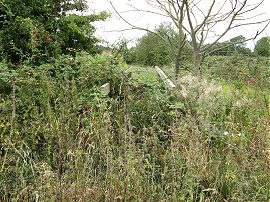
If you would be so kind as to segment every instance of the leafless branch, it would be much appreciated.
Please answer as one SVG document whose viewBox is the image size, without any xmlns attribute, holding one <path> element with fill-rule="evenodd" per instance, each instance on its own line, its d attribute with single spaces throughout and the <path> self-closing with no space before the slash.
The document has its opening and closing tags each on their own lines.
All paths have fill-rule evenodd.
<svg viewBox="0 0 270 202">
<path fill-rule="evenodd" d="M 190 37 L 191 41 L 189 42 L 185 41 L 185 44 L 189 45 L 193 52 L 194 60 L 198 60 L 202 60 L 204 54 L 222 39 L 230 31 L 237 28 L 258 24 L 265 25 L 262 29 L 257 32 L 255 36 L 248 39 L 246 41 L 254 39 L 266 29 L 270 22 L 270 18 L 265 18 L 259 21 L 259 17 L 263 17 L 263 13 L 255 13 L 263 4 L 264 0 L 258 0 L 259 2 L 254 3 L 254 0 L 226 0 L 222 1 L 214 0 L 208 1 L 210 0 L 145 0 L 152 8 L 160 10 L 156 14 L 160 11 L 162 16 L 170 18 L 172 22 L 176 27 L 181 36 Z M 214 40 L 205 46 L 206 41 L 212 36 Z M 132 27 L 141 30 L 146 30 L 144 29 L 133 26 L 121 17 L 126 22 Z M 140 10 L 136 8 L 134 10 L 143 12 L 145 10 Z M 222 27 L 222 30 L 217 30 L 217 27 Z M 199 64 L 199 62 L 197 61 L 194 63 Z M 200 7 L 205 3 L 204 7 Z M 167 37 L 165 41 L 168 41 Z"/>
</svg>

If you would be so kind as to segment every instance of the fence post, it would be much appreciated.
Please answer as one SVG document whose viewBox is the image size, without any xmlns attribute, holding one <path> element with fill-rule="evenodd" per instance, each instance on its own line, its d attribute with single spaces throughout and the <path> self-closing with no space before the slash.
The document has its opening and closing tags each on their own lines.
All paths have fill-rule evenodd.
<svg viewBox="0 0 270 202">
<path fill-rule="evenodd" d="M 110 92 L 110 83 L 106 83 L 104 84 L 99 88 L 101 88 L 101 92 L 102 90 L 107 96 Z"/>
<path fill-rule="evenodd" d="M 175 85 L 167 76 L 158 66 L 155 66 L 155 69 L 163 81 L 166 87 L 171 90 L 175 88 Z"/>
<path fill-rule="evenodd" d="M 104 84 L 100 87 L 101 91 L 102 91 L 107 95 L 109 95 L 111 90 L 111 86 L 110 82 Z M 131 77 L 131 73 L 130 70 L 134 67 L 130 66 L 129 68 L 124 71 L 125 77 L 129 78 Z"/>
</svg>

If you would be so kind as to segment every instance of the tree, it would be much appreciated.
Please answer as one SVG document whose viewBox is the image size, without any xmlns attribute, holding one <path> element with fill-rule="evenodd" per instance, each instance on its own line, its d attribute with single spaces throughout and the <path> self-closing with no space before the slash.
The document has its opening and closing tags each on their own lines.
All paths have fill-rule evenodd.
<svg viewBox="0 0 270 202">
<path fill-rule="evenodd" d="M 149 32 L 145 35 L 139 39 L 138 44 L 137 44 L 135 49 L 137 60 L 141 64 L 154 66 L 155 65 L 163 65 L 171 63 L 174 57 L 174 53 L 168 44 L 158 36 L 161 35 L 165 35 L 162 33 L 166 33 L 166 34 L 170 39 L 173 46 L 177 47 L 177 34 L 170 24 L 161 23 L 158 27 L 155 28 L 154 33 L 150 32 Z"/>
<path fill-rule="evenodd" d="M 114 6 L 112 2 L 112 0 L 110 0 L 110 2 L 113 8 L 120 18 L 124 21 L 132 28 L 129 29 L 136 29 L 140 30 L 145 31 L 154 35 L 155 35 L 164 41 L 170 49 L 171 53 L 173 53 L 174 60 L 175 66 L 175 78 L 178 79 L 181 63 L 180 65 L 182 54 L 185 48 L 187 48 L 186 43 L 186 36 L 184 32 L 183 31 L 181 23 L 183 23 L 184 17 L 184 10 L 182 9 L 181 8 L 178 12 L 179 16 L 178 20 L 177 31 L 170 29 L 173 30 L 173 34 L 169 32 L 168 34 L 167 31 L 169 30 L 163 30 L 161 29 L 157 31 L 151 31 L 151 30 L 147 28 L 143 28 L 139 26 L 134 25 L 126 20 L 117 10 Z M 165 16 L 162 14 L 149 11 L 144 11 L 142 12 L 147 12 L 154 13 L 158 15 Z M 136 10 L 134 11 L 141 11 L 134 7 L 136 6 L 131 6 Z M 149 3 L 151 2 L 150 0 Z"/>
<path fill-rule="evenodd" d="M 94 44 L 97 42 L 97 38 L 93 36 L 95 28 L 90 23 L 97 20 L 104 20 L 108 15 L 105 13 L 86 15 L 75 14 L 74 11 L 81 12 L 86 11 L 87 5 L 85 0 L 2 0 L 0 4 L 0 39 L 1 55 L 10 63 L 14 65 L 26 60 L 28 60 L 34 64 L 39 64 L 48 60 L 48 58 L 61 54 L 74 54 L 75 51 L 80 50 L 85 50 L 91 53 L 95 52 Z"/>
<path fill-rule="evenodd" d="M 229 47 L 229 48 L 231 51 L 231 53 L 235 53 L 235 52 L 240 54 L 249 56 L 253 54 L 252 53 L 250 49 L 246 47 L 246 43 L 245 43 L 247 40 L 244 36 L 240 35 L 235 37 L 231 39 L 229 40 L 231 41 L 229 41 L 232 46 Z"/>
<path fill-rule="evenodd" d="M 270 55 L 270 37 L 263 37 L 259 40 L 258 40 L 255 46 L 255 49 L 254 50 L 256 54 L 260 56 L 269 57 Z"/>
<path fill-rule="evenodd" d="M 147 33 L 147 34 L 140 38 L 136 47 L 136 61 L 141 64 L 146 65 L 152 66 L 159 65 L 163 65 L 169 61 L 167 61 L 168 51 L 165 44 L 164 46 L 164 41 L 161 41 L 160 38 L 155 35 L 151 33 Z M 161 56 L 164 60 L 162 61 L 160 60 Z M 159 51 L 161 48 L 161 51 L 157 52 L 157 48 Z"/>
<path fill-rule="evenodd" d="M 232 38 L 228 41 L 217 43 L 208 50 L 207 54 L 211 55 L 215 55 L 228 56 L 232 55 L 236 53 L 250 56 L 252 53 L 250 49 L 248 48 L 246 48 L 246 42 L 245 44 L 246 39 L 244 36 L 240 35 Z"/>
<path fill-rule="evenodd" d="M 266 23 L 261 30 L 257 31 L 252 38 L 246 39 L 246 41 L 256 38 L 266 27 L 269 23 L 269 19 L 261 19 L 257 18 L 262 15 L 257 13 L 258 8 L 262 6 L 264 0 L 261 0 L 257 3 L 252 0 L 224 0 L 226 1 L 208 0 L 144 0 L 156 10 L 154 11 L 147 11 L 136 8 L 136 11 L 153 13 L 164 16 L 171 20 L 178 32 L 179 36 L 178 51 L 175 51 L 177 55 L 181 55 L 182 47 L 187 46 L 191 49 L 193 54 L 194 72 L 198 76 L 201 72 L 201 65 L 206 53 L 225 36 L 230 31 L 237 28 L 250 25 Z M 124 19 L 133 29 L 143 29 L 128 22 Z M 207 42 L 211 36 L 212 40 L 207 43 Z M 178 60 L 176 60 L 176 69 Z M 119 12 L 118 13 L 123 19 Z"/>
<path fill-rule="evenodd" d="M 110 46 L 114 46 L 113 47 L 111 50 L 111 52 L 113 56 L 116 61 L 123 61 L 123 59 L 125 63 L 130 64 L 132 63 L 132 54 L 129 48 L 128 49 L 128 44 L 130 41 L 126 39 L 120 39 L 116 44 Z"/>
</svg>

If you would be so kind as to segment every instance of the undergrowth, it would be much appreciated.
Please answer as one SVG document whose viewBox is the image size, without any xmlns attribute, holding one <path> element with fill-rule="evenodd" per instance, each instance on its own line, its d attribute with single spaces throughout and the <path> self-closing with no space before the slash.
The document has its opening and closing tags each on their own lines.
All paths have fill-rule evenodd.
<svg viewBox="0 0 270 202">
<path fill-rule="evenodd" d="M 0 103 L 0 155 L 0 200 L 5 201 L 268 201 L 270 197 L 269 168 L 269 122 L 265 107 L 257 107 L 262 97 L 257 96 L 249 97 L 243 94 L 241 90 L 236 90 L 224 95 L 219 86 L 189 75 L 181 79 L 175 92 L 171 96 L 159 85 L 126 83 L 129 78 L 125 75 L 112 58 L 101 56 L 78 55 L 75 59 L 61 58 L 49 65 L 32 68 L 23 66 L 15 72 L 10 71 L 2 64 L 0 81 L 2 85 Z M 112 84 L 112 92 L 108 97 L 97 87 L 108 81 Z"/>
</svg>

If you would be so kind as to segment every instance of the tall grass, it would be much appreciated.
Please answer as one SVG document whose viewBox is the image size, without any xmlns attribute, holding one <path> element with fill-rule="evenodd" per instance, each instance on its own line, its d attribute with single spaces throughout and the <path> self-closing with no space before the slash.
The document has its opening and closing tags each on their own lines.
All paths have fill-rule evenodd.
<svg viewBox="0 0 270 202">
<path fill-rule="evenodd" d="M 91 57 L 80 62 L 80 70 L 74 71 L 55 72 L 57 76 L 52 76 L 47 67 L 34 70 L 23 68 L 16 76 L 16 87 L 15 96 L 7 93 L 1 95 L 0 139 L 1 143 L 0 178 L 0 197 L 2 201 L 265 201 L 269 200 L 269 144 L 269 124 L 263 108 L 257 108 L 258 97 L 247 98 L 238 91 L 226 96 L 219 92 L 219 87 L 203 81 L 199 84 L 194 77 L 188 77 L 180 81 L 174 96 L 169 96 L 161 86 L 126 85 L 124 75 L 113 69 L 118 67 L 104 65 L 112 74 L 109 79 L 115 86 L 115 93 L 106 98 L 92 82 L 91 64 L 100 63 L 99 59 Z M 10 123 L 15 102 L 16 110 L 13 127 Z M 106 80 L 101 78 L 93 82 L 101 83 Z M 12 87 L 12 83 L 6 83 L 7 88 Z M 99 71 L 103 71 L 101 63 Z M 183 94 L 185 88 L 188 93 Z"/>
</svg>

